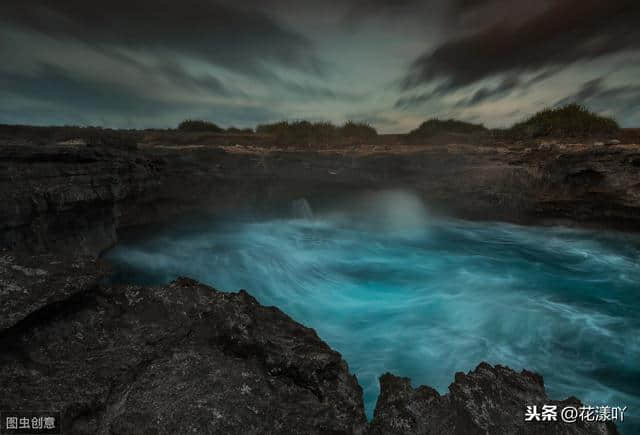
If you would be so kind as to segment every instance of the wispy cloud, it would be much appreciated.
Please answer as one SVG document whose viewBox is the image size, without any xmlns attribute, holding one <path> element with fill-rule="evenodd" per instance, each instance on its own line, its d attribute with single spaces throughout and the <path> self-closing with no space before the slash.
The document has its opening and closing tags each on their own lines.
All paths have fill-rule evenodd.
<svg viewBox="0 0 640 435">
<path fill-rule="evenodd" d="M 208 117 L 221 124 L 244 126 L 272 120 L 309 118 L 342 121 L 351 117 L 369 121 L 384 131 L 399 131 L 413 127 L 429 116 L 453 116 L 495 124 L 560 101 L 579 100 L 620 118 L 622 124 L 640 123 L 640 106 L 635 98 L 640 66 L 640 3 L 633 0 L 431 0 L 194 0 L 160 3 L 150 0 L 80 1 L 4 0 L 0 8 L 0 122 L 47 123 L 100 123 L 111 126 L 170 126 L 187 117 Z M 614 65 L 607 60 L 625 53 L 637 53 Z"/>
</svg>

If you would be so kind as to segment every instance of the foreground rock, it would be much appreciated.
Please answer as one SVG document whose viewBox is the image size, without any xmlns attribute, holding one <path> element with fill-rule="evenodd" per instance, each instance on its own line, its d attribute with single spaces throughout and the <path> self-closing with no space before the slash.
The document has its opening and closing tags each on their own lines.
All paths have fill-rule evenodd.
<svg viewBox="0 0 640 435">
<path fill-rule="evenodd" d="M 0 249 L 0 331 L 10 327 L 23 320 L 33 313 L 43 308 L 65 300 L 73 295 L 96 287 L 106 271 L 97 261 L 90 257 L 82 256 L 64 256 L 49 254 L 30 255 Z"/>
<path fill-rule="evenodd" d="M 3 332 L 0 341 L 0 383 L 3 387 L 0 409 L 60 410 L 65 433 L 82 434 L 109 433 L 128 434 L 151 433 L 362 433 L 366 426 L 361 389 L 340 356 L 317 337 L 314 331 L 297 324 L 276 308 L 260 306 L 247 292 L 223 293 L 188 279 L 180 279 L 167 286 L 151 288 L 138 287 L 100 288 L 79 293 L 63 302 L 41 310 Z"/>
<path fill-rule="evenodd" d="M 442 395 L 430 387 L 424 386 L 413 389 L 408 378 L 397 377 L 388 373 L 379 378 L 381 390 L 370 429 L 370 434 L 494 434 L 498 435 L 515 434 L 613 434 L 618 432 L 612 423 L 588 423 L 580 421 L 570 424 L 559 421 L 525 421 L 526 405 L 536 405 L 539 411 L 543 405 L 556 405 L 559 414 L 561 409 L 569 405 L 578 409 L 582 405 L 577 398 L 569 398 L 563 401 L 549 400 L 546 396 L 542 377 L 534 373 L 524 370 L 520 373 L 498 365 L 494 367 L 482 362 L 475 370 L 467 374 L 457 373 L 454 382 L 450 385 L 448 394 Z"/>
<path fill-rule="evenodd" d="M 519 374 L 507 368 L 482 364 L 468 375 L 458 374 L 447 395 L 441 396 L 428 386 L 412 390 L 408 379 L 387 374 L 381 377 L 381 393 L 371 425 L 367 425 L 360 386 L 339 354 L 328 347 L 313 330 L 300 325 L 274 307 L 263 307 L 245 291 L 225 293 L 183 277 L 163 287 L 111 286 L 99 285 L 100 269 L 97 263 L 38 255 L 31 258 L 4 253 L 0 270 L 2 321 L 0 332 L 0 410 L 48 410 L 61 412 L 64 434 L 210 433 L 338 434 L 505 434 L 514 433 L 599 434 L 616 433 L 613 425 L 596 424 L 524 423 L 524 411 L 527 404 L 578 404 L 576 398 L 560 402 L 546 400 L 541 376 L 525 371 Z"/>
</svg>

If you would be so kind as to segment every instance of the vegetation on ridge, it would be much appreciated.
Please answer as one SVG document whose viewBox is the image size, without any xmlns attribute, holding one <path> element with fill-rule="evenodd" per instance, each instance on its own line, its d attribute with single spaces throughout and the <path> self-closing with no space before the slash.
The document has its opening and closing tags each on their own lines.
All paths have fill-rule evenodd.
<svg viewBox="0 0 640 435">
<path fill-rule="evenodd" d="M 121 130 L 97 127 L 61 126 L 0 125 L 0 139 L 6 143 L 20 143 L 45 144 L 66 142 L 91 146 L 110 146 L 124 148 L 135 148 L 139 142 L 174 145 L 195 144 L 223 145 L 236 144 L 248 144 L 267 147 L 276 146 L 300 146 L 305 147 L 344 146 L 364 144 L 392 145 L 399 144 L 432 144 L 463 143 L 481 145 L 490 145 L 500 141 L 516 141 L 547 137 L 563 138 L 574 137 L 601 137 L 616 134 L 636 135 L 626 129 L 623 133 L 614 119 L 599 115 L 578 104 L 570 104 L 555 108 L 547 108 L 508 128 L 489 130 L 482 125 L 458 120 L 431 118 L 407 134 L 379 135 L 374 127 L 366 123 L 349 121 L 339 126 L 329 122 L 285 121 L 259 125 L 254 129 L 229 127 L 225 129 L 212 122 L 203 120 L 186 120 L 180 123 L 177 129 Z"/>
<path fill-rule="evenodd" d="M 488 131 L 482 124 L 475 124 L 453 119 L 441 120 L 437 118 L 433 118 L 424 122 L 417 128 L 409 132 L 408 135 L 410 139 L 418 139 L 429 138 L 441 134 L 470 134 Z"/>
<path fill-rule="evenodd" d="M 341 126 L 336 126 L 329 122 L 320 122 L 298 121 L 291 122 L 285 121 L 275 123 L 259 125 L 256 129 L 257 134 L 272 135 L 278 144 L 285 145 L 305 145 L 303 146 L 338 144 L 342 145 L 365 142 L 373 140 L 377 137 L 377 131 L 368 124 L 349 121 Z"/>
<path fill-rule="evenodd" d="M 184 131 L 199 132 L 204 132 L 223 133 L 224 129 L 213 123 L 208 121 L 200 120 L 191 120 L 189 119 L 182 122 L 178 125 L 178 130 Z"/>
<path fill-rule="evenodd" d="M 573 103 L 554 109 L 548 108 L 538 112 L 529 118 L 512 126 L 509 131 L 513 136 L 536 137 L 546 137 L 550 136 L 559 137 L 582 137 L 590 135 L 610 134 L 618 131 L 619 127 L 616 121 L 611 118 L 598 115 L 590 111 L 586 107 Z"/>
</svg>

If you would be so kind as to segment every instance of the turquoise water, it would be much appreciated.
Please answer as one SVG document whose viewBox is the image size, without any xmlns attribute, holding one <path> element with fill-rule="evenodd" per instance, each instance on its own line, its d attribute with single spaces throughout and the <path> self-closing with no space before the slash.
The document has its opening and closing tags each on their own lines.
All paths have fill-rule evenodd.
<svg viewBox="0 0 640 435">
<path fill-rule="evenodd" d="M 378 391 L 377 377 L 387 371 L 411 378 L 413 385 L 427 384 L 445 393 L 456 371 L 468 371 L 482 361 L 533 370 L 543 375 L 549 396 L 558 400 L 574 394 L 590 405 L 628 406 L 624 424 L 617 424 L 623 433 L 639 433 L 640 383 L 640 240 L 637 236 L 562 228 L 525 227 L 501 223 L 483 223 L 431 218 L 419 201 L 405 192 L 386 192 L 364 195 L 314 214 L 304 201 L 295 201 L 289 217 L 273 218 L 214 219 L 188 223 L 154 233 L 152 237 L 121 243 L 106 255 L 116 269 L 115 280 L 150 284 L 167 282 L 182 274 L 228 291 L 245 288 L 263 304 L 277 306 L 299 322 L 316 329 L 320 337 L 342 354 L 363 387 L 367 414 L 371 417 Z"/>
</svg>

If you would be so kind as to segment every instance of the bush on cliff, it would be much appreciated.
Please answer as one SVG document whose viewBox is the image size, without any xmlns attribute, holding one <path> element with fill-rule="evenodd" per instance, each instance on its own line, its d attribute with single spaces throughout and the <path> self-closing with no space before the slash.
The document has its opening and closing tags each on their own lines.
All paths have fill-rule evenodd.
<svg viewBox="0 0 640 435">
<path fill-rule="evenodd" d="M 376 130 L 368 124 L 349 121 L 342 126 L 337 126 L 328 122 L 322 122 L 296 121 L 292 122 L 282 121 L 277 123 L 258 125 L 255 131 L 260 134 L 273 136 L 277 144 L 284 145 L 305 145 L 309 146 L 330 145 L 342 145 L 359 143 L 373 140 L 377 135 Z"/>
<path fill-rule="evenodd" d="M 226 133 L 233 134 L 252 134 L 254 133 L 253 129 L 249 128 L 241 128 L 243 129 L 238 128 L 231 126 L 233 127 L 229 127 L 226 129 Z"/>
<path fill-rule="evenodd" d="M 340 133 L 343 137 L 347 138 L 366 139 L 372 139 L 377 136 L 377 132 L 375 128 L 370 125 L 366 123 L 360 122 L 355 122 L 349 119 L 340 129 Z"/>
<path fill-rule="evenodd" d="M 513 136 L 524 137 L 543 137 L 547 136 L 562 137 L 582 137 L 590 135 L 610 134 L 615 133 L 620 129 L 616 121 L 610 118 L 598 115 L 590 111 L 586 107 L 576 104 L 569 104 L 555 109 L 548 108 L 538 112 L 529 118 L 522 122 L 515 124 L 509 131 Z"/>
<path fill-rule="evenodd" d="M 213 123 L 208 121 L 200 120 L 185 120 L 179 124 L 178 129 L 182 131 L 199 132 L 209 132 L 220 133 L 224 132 L 224 129 Z"/>
<path fill-rule="evenodd" d="M 436 136 L 454 134 L 462 134 L 467 135 L 486 132 L 488 130 L 481 124 L 476 124 L 453 119 L 441 120 L 437 118 L 433 118 L 424 122 L 416 129 L 409 132 L 408 137 L 411 142 L 414 142 L 418 140 L 432 138 Z"/>
</svg>

